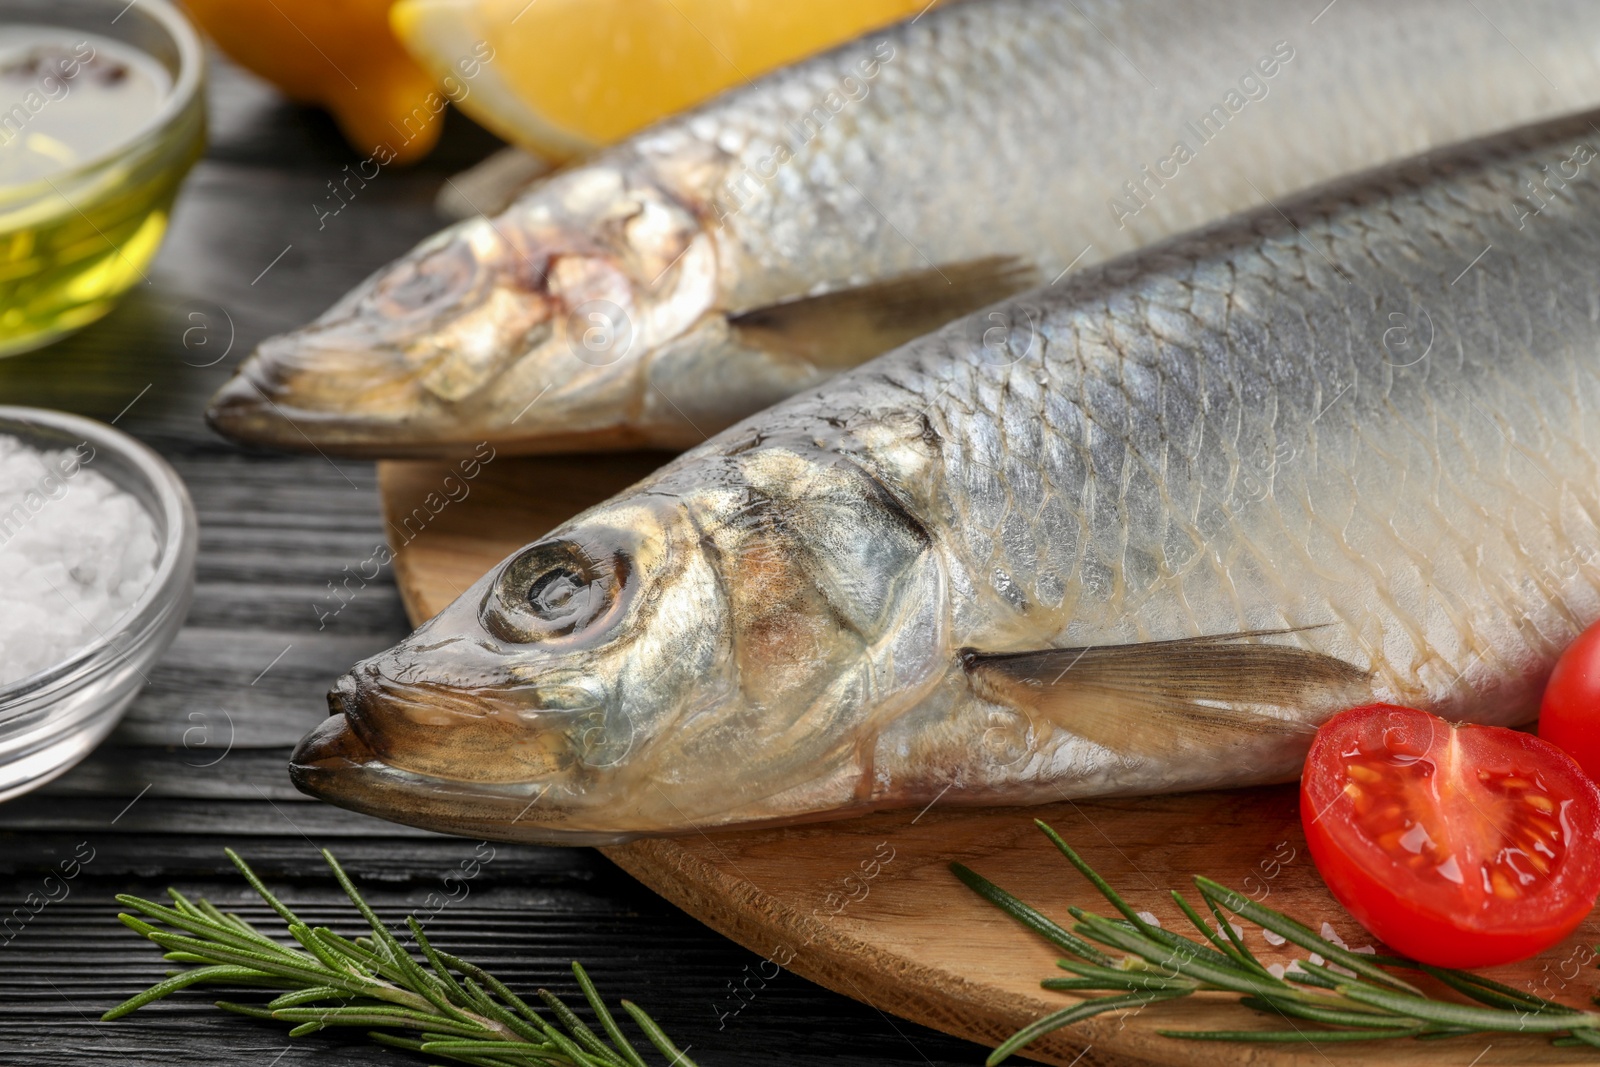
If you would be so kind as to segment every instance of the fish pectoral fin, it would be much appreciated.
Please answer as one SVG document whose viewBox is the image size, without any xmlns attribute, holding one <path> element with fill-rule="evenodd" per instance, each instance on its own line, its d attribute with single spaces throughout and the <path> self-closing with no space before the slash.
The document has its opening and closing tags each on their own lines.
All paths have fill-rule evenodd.
<svg viewBox="0 0 1600 1067">
<path fill-rule="evenodd" d="M 795 356 L 824 369 L 843 369 L 857 365 L 962 316 L 1035 285 L 1039 273 L 1033 265 L 1015 256 L 996 256 L 949 264 L 749 310 L 730 317 L 729 326 L 744 346 Z"/>
<path fill-rule="evenodd" d="M 1303 648 L 1254 640 L 1298 630 L 1261 630 L 1155 642 L 1003 653 L 962 649 L 962 662 L 974 691 L 986 700 L 1014 707 L 1034 720 L 1083 737 L 1126 757 L 1163 757 L 1227 748 L 1231 741 L 1274 734 L 1312 733 L 1313 722 L 1271 714 L 1270 709 L 1331 711 L 1362 698 L 1369 675 L 1343 659 Z"/>
</svg>

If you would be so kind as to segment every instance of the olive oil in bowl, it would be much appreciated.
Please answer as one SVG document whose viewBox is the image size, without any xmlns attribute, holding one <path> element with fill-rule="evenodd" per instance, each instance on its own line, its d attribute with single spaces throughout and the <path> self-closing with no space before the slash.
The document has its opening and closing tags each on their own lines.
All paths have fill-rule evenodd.
<svg viewBox="0 0 1600 1067">
<path fill-rule="evenodd" d="M 204 132 L 200 45 L 192 28 L 167 0 L 116 0 L 0 0 L 0 356 L 36 347 L 102 316 L 128 287 L 141 282 L 161 240 L 179 183 L 202 149 Z"/>
</svg>

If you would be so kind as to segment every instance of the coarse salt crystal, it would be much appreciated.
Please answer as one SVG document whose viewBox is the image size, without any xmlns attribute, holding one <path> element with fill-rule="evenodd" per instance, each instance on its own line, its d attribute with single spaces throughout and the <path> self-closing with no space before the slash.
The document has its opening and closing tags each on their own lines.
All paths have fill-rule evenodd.
<svg viewBox="0 0 1600 1067">
<path fill-rule="evenodd" d="M 111 632 L 153 580 L 160 550 L 155 523 L 142 504 L 89 466 L 95 455 L 90 445 L 42 453 L 14 437 L 0 435 L 0 685 L 9 684 L 61 662 Z"/>
</svg>

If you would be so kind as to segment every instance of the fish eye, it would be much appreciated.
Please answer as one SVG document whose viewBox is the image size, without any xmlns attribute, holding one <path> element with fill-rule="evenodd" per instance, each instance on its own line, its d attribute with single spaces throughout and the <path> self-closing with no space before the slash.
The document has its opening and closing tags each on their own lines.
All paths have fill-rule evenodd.
<svg viewBox="0 0 1600 1067">
<path fill-rule="evenodd" d="M 565 567 L 559 567 L 536 578 L 529 590 L 527 599 L 537 614 L 552 620 L 572 613 L 574 602 L 596 587 L 591 583 L 586 583 L 580 573 Z"/>
<path fill-rule="evenodd" d="M 484 625 L 502 640 L 527 643 L 564 637 L 586 631 L 610 614 L 619 599 L 627 574 L 626 556 L 592 553 L 571 540 L 534 544 L 513 558 L 503 569 L 482 609 Z"/>
<path fill-rule="evenodd" d="M 453 241 L 428 252 L 417 260 L 404 263 L 377 281 L 368 299 L 375 310 L 387 316 L 402 317 L 420 314 L 456 300 L 471 289 L 478 275 L 478 265 L 469 247 L 462 241 Z"/>
</svg>

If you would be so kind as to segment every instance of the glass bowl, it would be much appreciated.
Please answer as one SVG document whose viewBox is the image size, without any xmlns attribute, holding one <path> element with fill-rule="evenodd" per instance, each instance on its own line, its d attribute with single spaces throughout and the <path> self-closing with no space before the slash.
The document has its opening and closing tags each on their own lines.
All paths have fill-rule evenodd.
<svg viewBox="0 0 1600 1067">
<path fill-rule="evenodd" d="M 202 46 L 195 29 L 169 0 L 0 0 L 0 27 L 40 26 L 111 41 L 139 52 L 165 70 L 171 87 L 131 138 L 39 179 L 0 185 L 0 356 L 33 349 L 103 316 L 128 287 L 145 279 L 144 271 L 159 248 L 181 180 L 202 152 L 205 134 Z M 26 135 L 31 114 L 44 113 L 53 97 L 12 84 L 0 97 L 0 129 L 9 137 Z"/>
<path fill-rule="evenodd" d="M 135 497 L 153 518 L 160 549 L 155 573 L 144 593 L 116 625 L 91 644 L 55 665 L 0 688 L 0 800 L 8 799 L 48 781 L 82 759 L 114 727 L 147 680 L 150 668 L 173 640 L 185 618 L 192 594 L 198 535 L 194 510 L 185 486 L 174 470 L 151 449 L 114 428 L 87 418 L 43 409 L 0 405 L 0 434 L 15 437 L 34 449 L 72 449 L 87 444 L 94 452 L 85 465 Z"/>
</svg>

